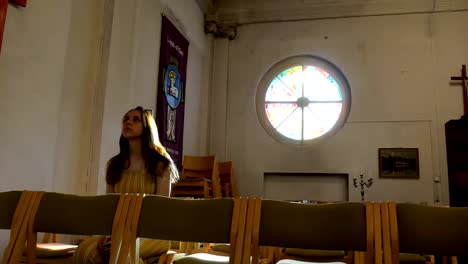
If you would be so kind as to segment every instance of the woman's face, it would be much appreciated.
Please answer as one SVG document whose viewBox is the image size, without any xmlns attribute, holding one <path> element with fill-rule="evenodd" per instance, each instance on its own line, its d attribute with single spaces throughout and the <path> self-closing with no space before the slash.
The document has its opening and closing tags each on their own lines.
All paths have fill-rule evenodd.
<svg viewBox="0 0 468 264">
<path fill-rule="evenodd" d="M 142 135 L 143 129 L 142 116 L 139 110 L 131 110 L 124 116 L 122 124 L 122 136 L 128 139 L 138 138 Z"/>
</svg>

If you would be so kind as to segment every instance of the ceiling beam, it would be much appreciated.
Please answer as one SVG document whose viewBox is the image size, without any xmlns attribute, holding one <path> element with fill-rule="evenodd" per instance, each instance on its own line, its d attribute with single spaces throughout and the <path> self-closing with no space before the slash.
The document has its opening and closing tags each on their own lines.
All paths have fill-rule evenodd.
<svg viewBox="0 0 468 264">
<path fill-rule="evenodd" d="M 214 4 L 215 8 L 209 15 L 224 23 L 234 23 L 238 25 L 256 23 L 321 19 L 329 18 L 350 17 L 383 15 L 421 13 L 437 12 L 460 11 L 468 11 L 468 0 L 286 0 L 215 0 Z"/>
</svg>

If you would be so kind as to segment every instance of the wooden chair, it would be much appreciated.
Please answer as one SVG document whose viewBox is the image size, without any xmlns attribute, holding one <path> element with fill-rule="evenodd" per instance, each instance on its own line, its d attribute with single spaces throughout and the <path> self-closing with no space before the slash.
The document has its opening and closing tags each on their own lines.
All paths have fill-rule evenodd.
<svg viewBox="0 0 468 264">
<path fill-rule="evenodd" d="M 69 257 L 63 258 L 37 259 L 36 249 L 37 232 L 78 235 L 112 235 L 111 259 L 109 263 L 126 263 L 128 254 L 132 252 L 132 246 L 126 241 L 131 241 L 132 230 L 136 237 L 136 226 L 138 222 L 139 210 L 142 202 L 142 197 L 137 195 L 127 195 L 79 196 L 55 193 L 29 192 L 21 192 L 11 223 L 11 235 L 9 244 L 5 252 L 3 263 L 18 263 L 24 250 L 26 241 L 27 246 L 26 263 L 72 263 Z M 6 204 L 10 206 L 11 202 Z"/>
<path fill-rule="evenodd" d="M 28 247 L 36 247 L 36 239 L 31 235 L 38 207 L 44 193 L 42 192 L 35 192 L 25 191 L 21 192 L 17 191 L 11 191 L 13 192 L 0 193 L 0 204 L 2 205 L 2 221 L 0 221 L 2 229 L 10 229 L 10 241 L 4 252 L 2 263 L 4 264 L 11 263 L 19 263 L 25 250 L 25 244 L 28 243 Z M 3 218 L 5 215 L 8 218 Z"/>
<path fill-rule="evenodd" d="M 22 192 L 20 191 L 11 191 L 7 192 L 0 192 L 0 204 L 1 208 L 0 213 L 0 229 L 11 229 L 11 225 L 14 213 L 16 208 Z"/>
<path fill-rule="evenodd" d="M 13 236 L 12 223 L 13 217 L 19 200 L 21 195 L 21 191 L 11 191 L 9 192 L 0 192 L 0 229 L 10 230 L 10 236 Z M 7 263 L 8 257 L 7 259 L 4 251 L 2 263 Z"/>
<path fill-rule="evenodd" d="M 160 257 L 159 263 L 172 263 L 175 258 L 177 264 L 191 263 L 195 262 L 199 263 L 203 263 L 205 259 L 214 259 L 214 261 L 224 263 L 232 263 L 241 264 L 240 260 L 242 255 L 242 244 L 245 228 L 245 220 L 247 213 L 247 207 L 248 203 L 247 199 L 236 198 L 236 199 L 227 198 L 211 199 L 194 199 L 190 200 L 186 199 L 172 198 L 152 195 L 145 197 L 143 204 L 138 231 L 138 237 L 156 239 L 183 241 L 213 243 L 231 243 L 231 248 L 229 256 L 214 256 L 207 254 L 207 252 L 191 254 L 166 254 Z"/>
<path fill-rule="evenodd" d="M 205 243 L 203 248 L 199 249 L 198 252 L 208 253 L 213 255 L 224 256 L 230 256 L 231 251 L 234 247 L 241 256 L 243 245 L 250 246 L 251 235 L 253 231 L 253 216 L 255 211 L 255 207 L 258 203 L 260 198 L 236 198 L 236 200 L 247 201 L 246 213 L 239 221 L 238 230 L 240 230 L 238 236 L 236 240 L 237 245 L 232 246 L 231 244 L 225 243 Z"/>
<path fill-rule="evenodd" d="M 374 263 L 374 216 L 372 204 L 352 203 L 339 203 L 318 205 L 293 203 L 281 201 L 263 200 L 256 208 L 254 216 L 254 224 L 252 236 L 252 251 L 245 247 L 244 259 L 249 260 L 246 256 L 252 256 L 252 264 L 258 264 L 259 258 L 260 246 L 273 247 L 324 250 L 342 250 L 354 252 L 353 260 L 345 259 L 331 259 L 315 258 L 299 259 L 304 261 L 327 262 L 334 261 L 358 263 Z M 267 253 L 269 263 L 296 263 L 298 259 L 282 259 L 282 255 L 277 252 Z"/>
<path fill-rule="evenodd" d="M 352 263 L 354 254 L 355 253 L 351 251 L 339 250 L 323 250 L 309 249 L 287 248 L 271 248 L 267 250 L 273 250 L 276 257 L 276 259 L 289 259 L 301 261 L 315 261 L 324 262 L 329 260 L 332 261 L 338 261 L 346 263 Z M 335 203 L 337 202 L 321 201 L 309 201 L 306 203 L 313 204 L 324 204 Z M 302 199 L 301 201 L 290 201 L 288 202 L 303 203 L 305 202 Z"/>
<path fill-rule="evenodd" d="M 416 254 L 424 256 L 433 255 L 442 256 L 445 263 L 451 262 L 457 263 L 457 256 L 468 257 L 468 252 L 467 248 L 468 242 L 468 208 L 453 208 L 432 206 L 413 204 L 399 204 L 392 202 L 381 203 L 383 254 L 383 264 L 395 264 L 401 262 L 401 253 Z M 433 263 L 434 259 L 432 256 L 429 261 Z"/>
<path fill-rule="evenodd" d="M 223 196 L 226 197 L 238 197 L 236 178 L 235 178 L 233 165 L 231 161 L 227 161 L 225 162 L 218 162 L 218 166 L 220 183 Z"/>
<path fill-rule="evenodd" d="M 216 159 L 214 156 L 184 156 L 183 165 L 180 181 L 174 185 L 171 194 L 174 197 L 193 197 L 198 198 L 221 197 L 221 190 Z"/>
</svg>

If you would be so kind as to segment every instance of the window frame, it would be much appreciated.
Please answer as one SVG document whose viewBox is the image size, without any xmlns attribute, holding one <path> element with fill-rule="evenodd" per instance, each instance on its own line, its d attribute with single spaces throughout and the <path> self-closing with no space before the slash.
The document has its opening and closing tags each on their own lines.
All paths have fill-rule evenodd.
<svg viewBox="0 0 468 264">
<path fill-rule="evenodd" d="M 257 116 L 259 121 L 266 132 L 278 142 L 291 145 L 308 146 L 331 136 L 339 131 L 343 127 L 347 120 L 351 109 L 351 90 L 348 80 L 339 68 L 329 61 L 319 57 L 310 55 L 300 55 L 286 58 L 278 62 L 269 68 L 262 77 L 257 87 L 257 91 L 255 100 Z M 272 125 L 268 119 L 265 107 L 265 101 L 266 93 L 273 79 L 283 71 L 295 66 L 300 66 L 309 65 L 318 67 L 326 71 L 336 80 L 342 95 L 342 110 L 334 126 L 328 131 L 321 136 L 313 139 L 305 140 L 296 140 L 285 136 L 276 130 Z"/>
</svg>

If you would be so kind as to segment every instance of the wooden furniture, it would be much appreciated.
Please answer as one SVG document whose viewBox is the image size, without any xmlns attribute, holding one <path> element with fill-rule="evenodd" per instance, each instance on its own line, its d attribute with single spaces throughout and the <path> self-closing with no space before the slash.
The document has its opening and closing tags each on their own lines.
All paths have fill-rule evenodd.
<svg viewBox="0 0 468 264">
<path fill-rule="evenodd" d="M 2 264 L 19 263 L 27 243 L 26 258 L 27 263 L 71 263 L 71 258 L 38 259 L 36 253 L 37 232 L 79 235 L 112 235 L 112 244 L 110 256 L 110 263 L 127 263 L 127 254 L 134 258 L 130 263 L 135 263 L 135 247 L 130 241 L 136 236 L 136 227 L 138 223 L 139 210 L 143 199 L 141 195 L 129 195 L 79 196 L 55 193 L 33 192 L 26 191 L 22 192 L 16 192 L 0 193 L 0 204 L 2 204 L 3 214 L 0 218 L 0 228 L 11 229 L 10 241 L 5 252 Z"/>
<path fill-rule="evenodd" d="M 189 156 L 185 155 L 183 162 L 183 167 L 181 173 L 181 180 L 173 186 L 171 196 L 176 197 L 193 197 L 198 198 L 221 197 L 221 190 L 219 178 L 219 174 L 216 160 L 214 156 Z"/>
<path fill-rule="evenodd" d="M 18 263 L 24 250 L 25 244 L 28 238 L 26 232 L 30 229 L 34 219 L 37 208 L 37 200 L 41 200 L 41 195 L 38 196 L 36 193 L 15 191 L 11 192 L 0 193 L 0 204 L 2 205 L 2 209 L 0 212 L 0 229 L 10 229 L 10 242 L 3 252 L 2 264 Z"/>
<path fill-rule="evenodd" d="M 252 251 L 249 255 L 249 249 L 244 247 L 246 255 L 252 256 L 252 263 L 256 264 L 260 261 L 258 257 L 260 250 L 259 246 L 330 250 L 345 250 L 354 252 L 354 263 L 374 263 L 374 221 L 373 207 L 369 204 L 365 205 L 361 203 L 342 203 L 315 205 L 284 202 L 283 201 L 263 200 L 256 210 L 254 216 L 254 225 L 252 235 Z M 273 254 L 272 263 L 288 263 L 289 261 L 280 259 L 281 255 Z M 313 261 L 320 261 L 318 258 Z"/>
<path fill-rule="evenodd" d="M 457 263 L 457 256 L 468 256 L 468 251 L 465 249 L 468 244 L 468 228 L 465 226 L 468 221 L 468 208 L 455 208 L 428 206 L 415 204 L 397 204 L 393 202 L 381 203 L 382 233 L 383 264 L 395 264 L 400 262 L 401 253 L 407 253 L 425 255 L 445 256 L 444 262 L 452 261 L 452 263 Z"/>
<path fill-rule="evenodd" d="M 446 139 L 447 159 L 449 186 L 450 206 L 453 207 L 468 207 L 468 120 L 451 120 L 445 124 Z"/>
<path fill-rule="evenodd" d="M 232 161 L 226 161 L 224 162 L 218 162 L 218 166 L 220 183 L 223 197 L 236 197 L 238 196 L 236 179 L 234 174 L 234 170 Z"/>
<path fill-rule="evenodd" d="M 229 243 L 231 247 L 229 256 L 211 256 L 205 253 L 185 254 L 177 256 L 174 254 L 166 254 L 160 257 L 159 263 L 172 263 L 175 256 L 179 258 L 176 262 L 180 264 L 187 263 L 200 262 L 204 259 L 213 259 L 217 262 L 226 263 L 233 263 L 240 264 L 240 258 L 242 255 L 242 245 L 245 229 L 245 221 L 247 213 L 248 200 L 239 198 L 233 199 L 229 198 L 209 199 L 179 199 L 153 195 L 145 197 L 143 204 L 138 231 L 138 237 L 156 239 L 212 243 Z"/>
</svg>

